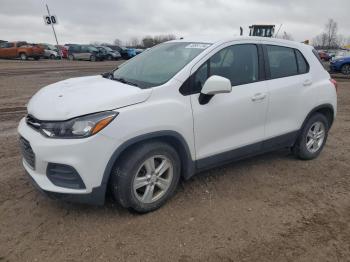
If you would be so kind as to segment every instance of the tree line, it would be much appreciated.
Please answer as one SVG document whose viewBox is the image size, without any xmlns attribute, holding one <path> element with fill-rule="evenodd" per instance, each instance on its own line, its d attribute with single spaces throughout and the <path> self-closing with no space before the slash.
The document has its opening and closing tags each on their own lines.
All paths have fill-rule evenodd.
<svg viewBox="0 0 350 262">
<path fill-rule="evenodd" d="M 347 38 L 342 35 L 338 33 L 338 26 L 337 22 L 333 19 L 329 19 L 324 28 L 323 32 L 313 38 L 311 43 L 315 48 L 320 49 L 337 49 L 347 44 L 350 44 L 350 37 Z M 149 48 L 153 46 L 167 41 L 176 39 L 176 36 L 172 34 L 166 34 L 162 35 L 156 35 L 152 36 L 148 35 L 141 38 L 135 37 L 130 38 L 128 41 L 123 41 L 117 38 L 113 42 L 114 45 L 130 47 L 137 48 Z M 283 32 L 283 34 L 277 37 L 282 39 L 293 40 L 293 36 L 287 32 Z M 92 44 L 101 44 L 103 45 L 108 43 L 92 42 Z"/>
</svg>

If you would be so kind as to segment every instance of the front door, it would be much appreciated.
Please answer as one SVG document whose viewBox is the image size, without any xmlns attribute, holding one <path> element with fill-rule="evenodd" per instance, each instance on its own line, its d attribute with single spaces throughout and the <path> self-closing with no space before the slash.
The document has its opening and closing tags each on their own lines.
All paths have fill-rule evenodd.
<svg viewBox="0 0 350 262">
<path fill-rule="evenodd" d="M 215 54 L 194 73 L 192 83 L 195 89 L 198 93 L 191 95 L 191 99 L 194 122 L 194 132 L 197 164 L 200 169 L 205 165 L 210 165 L 210 161 L 224 161 L 236 156 L 249 154 L 257 150 L 261 149 L 262 143 L 265 137 L 265 121 L 268 102 L 268 95 L 266 83 L 263 81 L 259 81 L 259 66 L 258 49 L 256 45 L 252 44 L 241 44 L 227 47 L 221 50 Z M 217 75 L 228 78 L 231 82 L 232 86 L 232 93 L 218 94 L 213 97 L 207 104 L 201 105 L 198 100 L 200 90 L 208 77 L 213 75 Z M 216 156 L 220 159 L 213 160 L 212 156 Z"/>
</svg>

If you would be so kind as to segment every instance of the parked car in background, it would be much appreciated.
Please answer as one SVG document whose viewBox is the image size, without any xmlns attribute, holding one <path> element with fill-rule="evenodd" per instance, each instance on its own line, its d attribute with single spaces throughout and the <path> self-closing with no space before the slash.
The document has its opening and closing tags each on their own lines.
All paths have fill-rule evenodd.
<svg viewBox="0 0 350 262">
<path fill-rule="evenodd" d="M 331 58 L 331 56 L 327 53 L 324 51 L 318 51 L 319 56 L 322 61 L 329 61 Z"/>
<path fill-rule="evenodd" d="M 97 61 L 101 61 L 105 58 L 104 57 L 103 53 L 101 52 L 96 48 L 90 45 L 89 45 L 88 45 L 68 44 L 68 59 L 72 61 L 73 60 L 78 60 Z"/>
<path fill-rule="evenodd" d="M 133 48 L 123 48 L 122 51 L 124 54 L 124 58 L 127 59 L 134 58 L 132 57 L 136 56 L 136 50 Z M 123 54 L 122 55 L 123 57 Z"/>
<path fill-rule="evenodd" d="M 157 45 L 145 53 L 132 59 L 110 73 L 110 77 L 104 78 L 100 75 L 68 79 L 45 87 L 35 94 L 27 105 L 28 115 L 20 120 L 18 129 L 24 167 L 37 187 L 47 194 L 59 199 L 98 204 L 104 204 L 107 187 L 121 206 L 143 213 L 157 209 L 173 196 L 180 181 L 191 178 L 194 174 L 232 161 L 275 150 L 289 148 L 298 159 L 310 160 L 318 157 L 326 144 L 327 136 L 337 112 L 337 85 L 319 61 L 317 52 L 309 45 L 273 38 L 241 37 L 216 41 L 209 38 L 175 40 Z"/>
<path fill-rule="evenodd" d="M 27 42 L 21 41 L 17 41 L 19 42 L 4 42 L 0 44 L 0 58 L 19 58 L 22 60 L 26 60 L 29 58 L 33 58 L 37 60 L 44 56 L 44 49 L 41 47 L 37 45 L 33 44 L 28 44 Z"/>
<path fill-rule="evenodd" d="M 121 55 L 118 51 L 114 50 L 109 47 L 105 46 L 94 46 L 103 53 L 105 59 L 108 60 L 116 60 L 121 59 Z"/>
<path fill-rule="evenodd" d="M 332 60 L 330 64 L 330 67 L 331 71 L 336 72 L 340 72 L 344 74 L 345 75 L 350 75 L 350 56 L 346 56 L 348 57 L 344 57 Z"/>
<path fill-rule="evenodd" d="M 143 49 L 135 49 L 136 55 L 137 55 L 143 52 L 144 51 L 146 50 Z"/>
<path fill-rule="evenodd" d="M 62 58 L 68 58 L 68 48 L 62 45 L 56 45 L 55 47 L 58 49 Z"/>
<path fill-rule="evenodd" d="M 56 59 L 60 57 L 59 54 L 59 50 L 53 45 L 44 43 L 40 43 L 39 45 L 44 48 L 44 58 L 51 59 Z"/>
<path fill-rule="evenodd" d="M 338 50 L 340 51 L 336 51 L 332 57 L 331 61 L 332 60 L 337 60 L 337 59 L 350 56 L 350 52 L 346 50 Z"/>
<path fill-rule="evenodd" d="M 136 50 L 133 48 L 127 48 L 114 45 L 106 45 L 109 47 L 113 50 L 117 51 L 121 54 L 122 58 L 127 60 L 128 59 L 132 58 L 132 57 L 136 56 Z"/>
</svg>

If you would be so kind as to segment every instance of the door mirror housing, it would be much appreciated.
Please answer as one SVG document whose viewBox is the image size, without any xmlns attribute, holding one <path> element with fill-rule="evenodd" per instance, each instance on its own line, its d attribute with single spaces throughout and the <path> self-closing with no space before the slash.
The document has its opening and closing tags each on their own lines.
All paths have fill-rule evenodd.
<svg viewBox="0 0 350 262">
<path fill-rule="evenodd" d="M 202 89 L 201 92 L 202 94 L 207 95 L 213 96 L 214 95 L 224 93 L 229 93 L 233 90 L 232 89 L 231 81 L 227 78 L 215 75 L 209 77 L 204 84 Z"/>
</svg>

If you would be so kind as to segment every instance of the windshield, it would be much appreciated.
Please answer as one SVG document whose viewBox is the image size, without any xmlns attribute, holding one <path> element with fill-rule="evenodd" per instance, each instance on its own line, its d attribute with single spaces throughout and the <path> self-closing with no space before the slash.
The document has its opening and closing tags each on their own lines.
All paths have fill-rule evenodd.
<svg viewBox="0 0 350 262">
<path fill-rule="evenodd" d="M 191 61 L 205 49 L 210 46 L 210 44 L 198 43 L 171 42 L 169 43 L 164 43 L 142 53 L 123 65 L 114 72 L 114 80 L 122 80 L 125 82 L 133 83 L 141 88 L 148 88 L 164 84 L 169 80 L 187 64 Z"/>
</svg>

